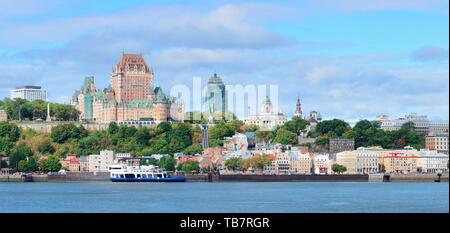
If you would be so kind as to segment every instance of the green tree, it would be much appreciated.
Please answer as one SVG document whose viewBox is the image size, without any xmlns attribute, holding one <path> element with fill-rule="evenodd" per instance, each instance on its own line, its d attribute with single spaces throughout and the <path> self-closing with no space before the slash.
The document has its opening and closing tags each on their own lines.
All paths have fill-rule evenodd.
<svg viewBox="0 0 450 233">
<path fill-rule="evenodd" d="M 0 154 L 6 155 L 10 154 L 11 149 L 14 145 L 14 143 L 9 140 L 9 138 L 4 137 L 0 137 Z"/>
<path fill-rule="evenodd" d="M 263 141 L 265 143 L 269 143 L 274 137 L 274 133 L 271 131 L 264 130 L 258 129 L 255 133 L 255 137 L 259 140 Z"/>
<path fill-rule="evenodd" d="M 229 137 L 233 135 L 234 135 L 235 131 L 229 127 L 226 123 L 222 122 L 219 123 L 213 126 L 208 128 L 209 143 L 211 147 L 220 146 L 224 145 L 223 144 L 224 137 Z"/>
<path fill-rule="evenodd" d="M 300 135 L 303 131 L 304 132 L 307 126 L 308 124 L 309 126 L 309 122 L 301 118 L 297 117 L 293 117 L 292 120 L 289 121 L 284 124 L 283 127 L 284 128 L 289 131 L 296 134 L 296 135 Z"/>
<path fill-rule="evenodd" d="M 242 121 L 238 120 L 231 120 L 226 123 L 226 124 L 228 128 L 234 132 L 241 132 L 241 126 L 245 125 L 244 124 Z"/>
<path fill-rule="evenodd" d="M 333 172 L 340 174 L 346 172 L 347 170 L 347 168 L 345 166 L 335 163 L 331 166 L 333 167 L 331 168 Z"/>
<path fill-rule="evenodd" d="M 111 122 L 111 124 L 110 122 L 107 130 L 109 135 L 113 135 L 117 133 L 119 129 L 119 127 L 117 123 L 115 122 Z"/>
<path fill-rule="evenodd" d="M 74 140 L 78 140 L 83 137 L 87 135 L 87 133 L 83 126 L 78 127 L 72 123 L 68 123 L 70 124 L 62 124 L 52 128 L 52 133 L 51 131 L 50 137 L 53 141 L 57 143 L 62 144 L 69 140 L 70 139 Z"/>
<path fill-rule="evenodd" d="M 175 160 L 173 156 L 167 155 L 161 158 L 159 162 L 160 168 L 166 171 L 175 171 L 176 160 Z"/>
<path fill-rule="evenodd" d="M 16 124 L 5 122 L 0 122 L 0 138 L 7 138 L 7 140 L 11 142 L 15 142 L 19 139 L 20 135 L 20 130 L 17 126 Z"/>
<path fill-rule="evenodd" d="M 26 160 L 20 160 L 18 163 L 18 171 L 21 172 L 26 172 L 28 171 L 27 164 L 28 164 Z"/>
<path fill-rule="evenodd" d="M 55 151 L 55 149 L 49 140 L 44 140 L 46 141 L 42 141 L 38 146 L 38 148 L 37 148 L 40 153 L 45 154 L 53 154 Z"/>
<path fill-rule="evenodd" d="M 30 172 L 36 171 L 39 170 L 37 162 L 35 158 L 33 157 L 29 157 L 27 163 L 27 171 Z"/>
<path fill-rule="evenodd" d="M 275 139 L 274 140 L 275 143 L 279 143 L 284 145 L 291 144 L 297 144 L 298 140 L 297 139 L 297 135 L 294 133 L 285 129 L 286 128 L 279 128 L 281 129 L 277 130 Z"/>
<path fill-rule="evenodd" d="M 346 131 L 350 129 L 350 127 L 348 123 L 342 120 L 336 119 L 332 119 L 334 120 L 326 120 L 321 122 L 316 125 L 316 131 L 323 135 L 327 134 L 331 132 L 333 136 L 334 135 L 340 137 Z"/>
<path fill-rule="evenodd" d="M 53 171 L 51 172 L 58 171 L 61 169 L 61 165 L 58 157 L 51 155 L 53 156 L 49 156 L 45 162 L 45 169 L 48 171 Z"/>
<path fill-rule="evenodd" d="M 180 170 L 186 172 L 198 172 L 200 169 L 199 162 L 195 161 L 187 161 L 179 165 L 177 170 Z"/>
<path fill-rule="evenodd" d="M 31 157 L 33 154 L 33 153 L 30 147 L 25 144 L 24 142 L 17 143 L 11 151 L 10 157 L 10 167 L 15 168 L 18 166 L 19 161 L 24 160 L 26 160 L 27 157 Z"/>
<path fill-rule="evenodd" d="M 227 160 L 226 159 L 225 165 L 227 168 L 233 171 L 234 171 L 240 168 L 242 164 L 243 159 L 239 157 L 235 157 L 237 158 L 231 158 Z"/>
<path fill-rule="evenodd" d="M 201 144 L 196 143 L 191 145 L 190 146 L 185 148 L 183 151 L 184 154 L 190 155 L 201 154 L 203 152 L 203 148 Z"/>
</svg>

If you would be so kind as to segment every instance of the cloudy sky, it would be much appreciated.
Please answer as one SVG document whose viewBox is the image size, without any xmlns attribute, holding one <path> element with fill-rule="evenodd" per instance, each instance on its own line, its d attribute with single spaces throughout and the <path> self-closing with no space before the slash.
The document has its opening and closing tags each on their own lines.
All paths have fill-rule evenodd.
<svg viewBox="0 0 450 233">
<path fill-rule="evenodd" d="M 48 90 L 50 101 L 67 102 L 74 91 L 79 88 L 85 75 L 95 75 L 97 88 L 102 88 L 108 85 L 111 68 L 120 58 L 122 51 L 142 54 L 155 73 L 155 84 L 166 90 L 177 84 L 192 85 L 192 76 L 202 77 L 204 81 L 216 71 L 227 84 L 254 84 L 279 85 L 279 102 L 281 110 L 290 116 L 294 113 L 297 95 L 301 98 L 304 112 L 319 110 L 324 118 L 340 118 L 352 121 L 365 118 L 372 119 L 381 114 L 386 114 L 393 118 L 412 112 L 426 114 L 433 119 L 448 119 L 449 111 L 449 30 L 448 0 L 344 0 L 264 1 L 173 1 L 168 5 L 166 1 L 116 0 L 79 1 L 39 0 L 0 0 L 1 11 L 0 18 L 0 98 L 8 97 L 10 89 L 18 85 L 41 85 Z"/>
</svg>

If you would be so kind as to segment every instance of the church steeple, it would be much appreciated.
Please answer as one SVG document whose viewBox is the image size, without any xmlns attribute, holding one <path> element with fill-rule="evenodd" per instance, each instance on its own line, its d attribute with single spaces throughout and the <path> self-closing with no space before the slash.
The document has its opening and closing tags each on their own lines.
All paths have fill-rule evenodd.
<svg viewBox="0 0 450 233">
<path fill-rule="evenodd" d="M 296 107 L 295 116 L 300 118 L 302 117 L 302 113 L 300 100 L 299 96 L 297 100 Z"/>
</svg>

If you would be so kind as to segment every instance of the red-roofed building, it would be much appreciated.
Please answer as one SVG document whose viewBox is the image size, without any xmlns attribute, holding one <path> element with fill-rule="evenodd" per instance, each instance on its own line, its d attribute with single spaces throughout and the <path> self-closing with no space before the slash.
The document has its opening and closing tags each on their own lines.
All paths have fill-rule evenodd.
<svg viewBox="0 0 450 233">
<path fill-rule="evenodd" d="M 80 170 L 80 159 L 74 155 L 68 155 L 65 159 L 60 161 L 61 164 L 63 168 L 67 168 L 70 172 L 79 172 Z"/>
<path fill-rule="evenodd" d="M 414 155 L 415 154 L 411 153 L 415 151 L 387 151 L 382 154 L 382 155 L 380 159 L 381 161 L 380 162 L 382 169 L 385 173 L 406 173 L 417 172 L 417 162 L 418 156 Z"/>
</svg>

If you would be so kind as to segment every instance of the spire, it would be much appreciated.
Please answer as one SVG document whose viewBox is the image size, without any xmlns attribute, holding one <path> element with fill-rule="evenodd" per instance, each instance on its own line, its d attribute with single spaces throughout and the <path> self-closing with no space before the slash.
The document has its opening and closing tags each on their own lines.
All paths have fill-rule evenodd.
<svg viewBox="0 0 450 233">
<path fill-rule="evenodd" d="M 295 116 L 300 118 L 302 117 L 302 113 L 301 106 L 300 98 L 298 96 L 296 106 Z"/>
</svg>

